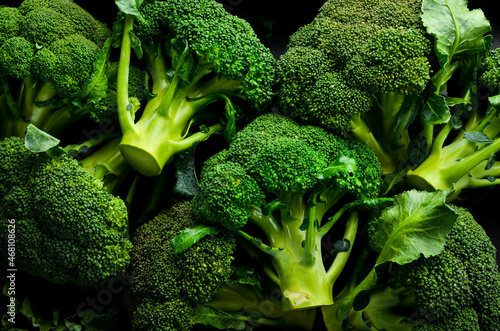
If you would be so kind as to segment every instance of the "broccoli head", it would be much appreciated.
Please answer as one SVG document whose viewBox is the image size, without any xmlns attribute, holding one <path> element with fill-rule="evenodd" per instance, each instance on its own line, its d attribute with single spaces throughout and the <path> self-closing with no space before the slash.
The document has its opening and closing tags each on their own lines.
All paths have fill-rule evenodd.
<svg viewBox="0 0 500 331">
<path fill-rule="evenodd" d="M 350 253 L 349 248 L 337 254 L 335 262 L 327 269 L 323 263 L 321 238 L 325 236 L 345 211 L 360 205 L 385 201 L 377 198 L 382 183 L 380 163 L 371 149 L 362 143 L 338 136 L 319 127 L 301 125 L 289 118 L 271 112 L 258 117 L 235 135 L 228 148 L 209 158 L 202 168 L 199 187 L 194 199 L 195 214 L 209 223 L 232 230 L 251 242 L 271 259 L 274 269 L 266 269 L 266 274 L 277 283 L 284 295 L 284 310 L 332 304 L 332 286 L 342 270 Z M 345 221 L 345 233 L 338 233 L 339 241 L 354 243 L 358 221 L 358 213 L 354 211 Z M 254 225 L 259 229 L 268 242 L 247 233 Z"/>
<path fill-rule="evenodd" d="M 407 150 L 410 141 L 406 126 L 413 121 L 412 105 L 418 102 L 417 96 L 423 93 L 430 79 L 431 67 L 431 44 L 420 18 L 421 2 L 411 0 L 397 3 L 379 0 L 347 1 L 330 0 L 325 3 L 311 22 L 302 26 L 291 36 L 285 53 L 277 60 L 277 103 L 284 111 L 295 116 L 298 121 L 319 126 L 338 133 L 349 133 L 372 148 L 379 158 L 385 173 L 393 172 L 408 159 Z"/>
<path fill-rule="evenodd" d="M 104 23 L 100 22 L 84 9 L 70 0 L 41 1 L 27 0 L 20 3 L 18 7 L 10 7 L 4 6 L 0 8 L 0 17 L 6 17 L 0 20 L 0 99 L 0 117 L 2 121 L 0 132 L 1 137 L 16 136 L 23 137 L 29 123 L 53 135 L 58 135 L 74 121 L 90 116 L 96 121 L 104 121 L 112 117 L 109 111 L 103 114 L 103 105 L 96 105 L 97 101 L 105 97 L 107 90 L 105 66 L 109 55 L 112 42 L 111 31 Z"/>
<path fill-rule="evenodd" d="M 119 119 L 123 134 L 121 150 L 128 162 L 146 176 L 157 176 L 175 154 L 187 149 L 196 141 L 205 139 L 213 133 L 222 132 L 228 140 L 233 134 L 237 124 L 250 118 L 270 104 L 272 96 L 275 60 L 269 49 L 264 46 L 248 22 L 227 12 L 222 5 L 212 0 L 194 1 L 171 0 L 167 1 L 150 1 L 141 4 L 136 14 L 128 14 L 125 8 L 118 21 L 123 29 L 117 90 Z M 138 117 L 126 89 L 131 59 L 131 49 L 135 50 L 144 66 L 148 68 L 150 83 L 149 98 Z M 217 104 L 207 106 L 220 100 L 225 106 L 217 108 Z"/>
<path fill-rule="evenodd" d="M 203 238 L 181 254 L 175 254 L 171 240 L 187 227 L 191 227 L 197 224 L 191 210 L 191 202 L 185 201 L 176 204 L 159 214 L 136 230 L 132 240 L 134 246 L 131 252 L 130 286 L 127 291 L 126 298 L 127 306 L 132 318 L 132 325 L 135 330 L 190 330 L 192 326 L 196 307 L 201 304 L 207 303 L 230 276 L 233 272 L 232 265 L 235 242 L 233 235 L 227 231 Z"/>
<path fill-rule="evenodd" d="M 27 148 L 25 140 L 19 137 L 8 137 L 0 143 L 0 182 L 0 220 L 0 224 L 3 233 L 7 233 L 9 219 L 16 219 L 16 265 L 21 269 L 55 284 L 70 284 L 88 288 L 100 288 L 106 286 L 112 277 L 124 273 L 129 261 L 130 242 L 128 238 L 128 213 L 126 204 L 121 198 L 108 192 L 101 179 L 95 177 L 81 167 L 77 161 L 58 148 L 56 152 L 33 152 Z M 7 252 L 7 243 L 3 236 L 1 242 L 4 252 Z"/>
</svg>

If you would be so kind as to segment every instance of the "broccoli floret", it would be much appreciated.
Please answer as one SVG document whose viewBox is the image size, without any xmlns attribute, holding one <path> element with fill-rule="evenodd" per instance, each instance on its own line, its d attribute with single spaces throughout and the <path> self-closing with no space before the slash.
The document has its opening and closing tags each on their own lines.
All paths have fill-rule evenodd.
<svg viewBox="0 0 500 331">
<path fill-rule="evenodd" d="M 412 169 L 407 175 L 407 183 L 414 188 L 431 191 L 440 190 L 452 190 L 456 193 L 450 197 L 450 201 L 457 198 L 464 190 L 494 186 L 499 183 L 499 164 L 495 160 L 495 155 L 500 149 L 498 108 L 500 100 L 497 86 L 499 64 L 497 52 L 492 50 L 491 26 L 481 9 L 469 10 L 466 3 L 449 6 L 428 1 L 423 1 L 422 10 L 422 20 L 429 34 L 434 40 L 434 46 L 438 60 L 437 71 L 432 77 L 424 103 L 420 111 L 422 121 L 420 131 L 412 140 L 411 156 Z M 474 28 L 465 33 L 468 27 L 453 24 L 459 21 L 474 21 Z M 455 37 L 448 39 L 450 31 Z M 462 46 L 456 48 L 450 44 Z"/>
<path fill-rule="evenodd" d="M 429 152 L 415 167 L 407 176 L 408 183 L 414 188 L 426 190 L 454 190 L 455 194 L 452 198 L 456 198 L 463 190 L 494 186 L 500 184 L 500 162 L 495 160 L 495 156 L 500 150 L 500 118 L 498 109 L 500 104 L 500 91 L 498 83 L 500 76 L 500 49 L 487 51 L 475 61 L 470 61 L 477 64 L 477 76 L 472 77 L 472 84 L 467 86 L 465 94 L 470 95 L 472 106 L 465 109 L 457 107 L 454 115 L 455 119 L 441 127 L 432 142 L 432 147 Z M 462 125 L 460 118 L 466 119 Z"/>
<path fill-rule="evenodd" d="M 54 284 L 69 284 L 87 288 L 101 288 L 107 285 L 112 277 L 124 273 L 129 261 L 129 255 L 131 244 L 128 238 L 128 211 L 125 201 L 109 192 L 118 184 L 115 180 L 109 187 L 104 186 L 104 174 L 122 176 L 118 169 L 126 174 L 127 168 L 118 160 L 104 162 L 104 154 L 111 158 L 117 156 L 117 143 L 114 149 L 103 148 L 95 152 L 101 157 L 92 156 L 101 162 L 92 162 L 95 171 L 103 175 L 99 178 L 88 173 L 92 166 L 88 164 L 84 170 L 77 160 L 70 156 L 62 149 L 55 146 L 43 152 L 34 152 L 28 148 L 31 135 L 29 130 L 26 140 L 19 137 L 8 137 L 0 143 L 0 202 L 0 225 L 3 233 L 7 233 L 9 219 L 16 219 L 16 264 L 20 269 Z M 7 252 L 7 238 L 2 236 L 0 242 L 4 252 Z M 105 171 L 96 169 L 110 164 L 116 165 Z M 122 167 L 115 166 L 121 163 Z"/>
<path fill-rule="evenodd" d="M 275 60 L 269 49 L 262 44 L 249 23 L 225 11 L 222 5 L 212 0 L 194 1 L 169 0 L 165 1 L 146 1 L 140 6 L 138 18 L 130 14 L 122 15 L 123 35 L 117 85 L 119 118 L 123 134 L 121 151 L 129 163 L 146 176 L 157 176 L 174 155 L 190 147 L 194 142 L 208 138 L 211 134 L 224 131 L 225 137 L 229 139 L 235 130 L 235 125 L 268 106 L 271 102 Z M 151 80 L 150 97 L 139 118 L 132 106 L 126 88 L 132 48 L 142 56 L 141 61 L 148 67 Z M 215 105 L 206 107 L 216 101 L 223 101 L 227 106 L 220 109 Z M 139 39 L 140 47 L 136 46 Z"/>
<path fill-rule="evenodd" d="M 447 236 L 443 251 L 435 256 L 422 256 L 411 262 L 404 264 L 393 263 L 378 271 L 377 280 L 357 295 L 347 317 L 343 322 L 346 329 L 367 330 L 371 327 L 376 329 L 427 330 L 495 330 L 500 326 L 500 274 L 496 260 L 496 250 L 491 240 L 469 211 L 462 207 L 449 205 L 458 216 Z M 368 240 L 374 241 L 383 218 L 376 217 L 368 223 Z M 338 305 L 343 305 L 340 297 Z M 347 293 L 343 293 L 344 299 Z"/>
<path fill-rule="evenodd" d="M 386 199 L 376 199 L 382 184 L 380 163 L 371 149 L 359 141 L 345 139 L 318 127 L 301 125 L 289 118 L 273 113 L 268 113 L 260 116 L 237 133 L 227 149 L 213 156 L 205 163 L 201 173 L 198 191 L 194 198 L 194 208 L 196 215 L 214 225 L 220 225 L 235 232 L 252 243 L 271 258 L 274 270 L 266 269 L 267 273 L 279 286 L 284 296 L 283 305 L 285 310 L 332 304 L 332 286 L 342 270 L 351 251 L 349 248 L 337 254 L 335 261 L 328 270 L 323 263 L 321 238 L 325 236 L 345 211 L 368 200 L 382 202 Z M 357 212 L 353 212 L 345 221 L 345 234 L 338 234 L 338 239 L 353 244 L 358 222 Z M 258 226 L 267 241 L 251 236 L 246 229 L 253 229 L 250 224 Z"/>
<path fill-rule="evenodd" d="M 0 83 L 0 117 L 2 121 L 0 137 L 16 136 L 23 137 L 29 123 L 53 135 L 58 135 L 73 122 L 84 117 L 91 117 L 96 121 L 103 121 L 112 118 L 111 111 L 103 114 L 103 107 L 95 104 L 100 99 L 105 98 L 107 87 L 104 66 L 107 61 L 112 42 L 111 31 L 105 24 L 98 21 L 89 13 L 70 0 L 40 1 L 23 1 L 18 7 L 0 7 L 0 16 L 10 18 L 0 21 Z"/>
<path fill-rule="evenodd" d="M 232 265 L 235 242 L 233 235 L 227 231 L 203 238 L 184 252 L 175 255 L 172 245 L 171 240 L 187 227 L 195 226 L 197 222 L 193 216 L 191 209 L 191 202 L 185 201 L 176 204 L 159 214 L 136 230 L 132 240 L 134 246 L 131 252 L 130 286 L 127 290 L 126 299 L 128 309 L 130 313 L 134 330 L 191 330 L 195 309 L 200 304 L 207 303 L 230 276 L 233 272 Z"/>
<path fill-rule="evenodd" d="M 391 1 L 344 1 L 330 0 L 325 3 L 312 22 L 300 27 L 290 38 L 287 50 L 279 59 L 277 72 L 278 106 L 304 123 L 318 125 L 338 133 L 349 133 L 372 148 L 379 158 L 385 173 L 393 172 L 408 159 L 407 151 L 410 140 L 407 128 L 416 115 L 411 106 L 419 102 L 419 95 L 423 93 L 430 79 L 431 65 L 431 44 L 420 19 L 420 1 L 406 1 L 395 4 Z"/>
</svg>

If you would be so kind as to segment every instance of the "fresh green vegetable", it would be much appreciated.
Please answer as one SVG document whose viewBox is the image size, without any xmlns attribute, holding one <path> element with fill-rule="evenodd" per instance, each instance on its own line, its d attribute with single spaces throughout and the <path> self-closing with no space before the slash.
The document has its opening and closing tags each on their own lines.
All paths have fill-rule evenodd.
<svg viewBox="0 0 500 331">
<path fill-rule="evenodd" d="M 0 111 L 0 137 L 17 136 L 23 137 L 28 124 L 32 124 L 53 135 L 59 135 L 71 124 L 82 118 L 91 117 L 96 121 L 105 121 L 113 117 L 112 106 L 98 102 L 109 92 L 105 67 L 112 42 L 110 29 L 77 4 L 67 0 L 41 1 L 25 0 L 16 7 L 0 6 Z"/>
<path fill-rule="evenodd" d="M 234 231 L 257 247 L 272 260 L 273 267 L 264 270 L 278 284 L 283 294 L 283 310 L 288 310 L 333 304 L 332 287 L 342 271 L 348 259 L 355 240 L 359 221 L 358 214 L 354 209 L 359 206 L 376 206 L 391 199 L 376 200 L 382 181 L 380 164 L 371 149 L 357 141 L 345 139 L 313 126 L 302 126 L 290 119 L 270 112 L 260 116 L 235 135 L 228 148 L 211 157 L 204 165 L 201 172 L 199 189 L 194 198 L 194 209 L 201 219 Z M 321 241 L 326 235 L 333 235 L 342 243 L 333 263 L 325 267 Z M 250 234 L 247 223 L 258 227 L 266 241 Z M 346 210 L 350 212 L 348 217 L 342 219 L 345 229 L 336 224 Z M 334 225 L 338 226 L 335 231 L 330 232 Z"/>
<path fill-rule="evenodd" d="M 94 173 L 103 175 L 95 177 L 89 173 L 90 163 L 85 171 L 78 162 L 57 145 L 59 141 L 32 126 L 28 126 L 26 138 L 10 137 L 0 142 L 0 227 L 3 233 L 9 233 L 10 224 L 8 220 L 15 220 L 15 255 L 13 264 L 21 269 L 55 284 L 71 284 L 83 287 L 98 288 L 105 287 L 112 277 L 125 272 L 130 259 L 129 255 L 131 244 L 128 238 L 128 212 L 125 201 L 109 192 L 119 183 L 113 180 L 106 188 L 103 181 L 105 174 L 122 178 L 128 166 L 114 167 L 114 173 L 97 169 L 106 162 L 99 162 L 94 169 Z M 111 149 L 104 149 L 97 151 L 102 161 L 107 156 L 112 159 L 118 149 L 115 143 L 115 152 Z M 8 237 L 2 235 L 0 242 L 3 258 L 8 259 Z M 109 162 L 116 165 L 120 162 Z"/>
<path fill-rule="evenodd" d="M 500 329 L 500 274 L 496 249 L 496 223 L 490 208 L 498 200 L 500 128 L 500 58 L 495 21 L 487 21 L 493 5 L 463 0 L 322 0 L 297 6 L 281 1 L 272 10 L 264 0 L 242 1 L 208 0 L 114 0 L 92 5 L 82 0 L 2 0 L 0 6 L 0 267 L 3 308 L 0 331 L 115 331 L 216 329 L 220 330 L 379 331 L 491 331 Z"/>
<path fill-rule="evenodd" d="M 445 205 L 446 196 L 444 192 L 429 193 L 410 191 L 394 198 L 395 204 L 369 221 L 367 228 L 369 246 L 364 253 L 367 257 L 355 271 L 333 306 L 323 308 L 326 324 L 329 330 L 370 330 L 374 328 L 378 330 L 492 330 L 499 326 L 500 318 L 500 274 L 496 265 L 496 249 L 482 227 L 474 219 L 466 208 Z M 374 268 L 367 271 L 366 263 L 375 259 Z M 388 250 L 394 251 L 398 253 L 388 255 Z"/>
<path fill-rule="evenodd" d="M 398 2 L 375 0 L 351 0 L 347 1 L 329 0 L 324 4 L 311 22 L 299 28 L 290 38 L 286 51 L 279 59 L 277 72 L 278 104 L 286 112 L 296 116 L 300 121 L 321 126 L 339 133 L 348 132 L 371 147 L 379 158 L 385 173 L 391 173 L 408 159 L 408 147 L 410 140 L 407 130 L 416 115 L 414 107 L 430 79 L 431 61 L 431 45 L 420 17 L 420 1 L 407 0 Z"/>
<path fill-rule="evenodd" d="M 182 1 L 178 0 L 162 1 L 148 0 L 137 4 L 133 1 L 118 1 L 117 5 L 123 13 L 116 25 L 120 27 L 120 56 L 117 83 L 118 112 L 123 135 L 120 149 L 126 160 L 137 170 L 147 176 L 158 176 L 166 164 L 172 161 L 174 155 L 189 148 L 194 142 L 206 139 L 212 134 L 223 132 L 228 139 L 234 134 L 236 121 L 253 113 L 240 109 L 237 101 L 244 101 L 243 105 L 256 111 L 262 110 L 270 104 L 275 60 L 268 48 L 263 45 L 248 23 L 224 10 L 223 6 L 211 0 L 197 1 Z M 127 90 L 128 72 L 132 59 L 132 49 L 136 52 L 142 63 L 148 67 L 150 83 L 149 98 L 143 106 L 143 111 L 139 115 Z M 207 107 L 217 101 L 225 102 L 225 107 Z"/>
<path fill-rule="evenodd" d="M 232 274 L 233 252 L 235 248 L 235 240 L 230 232 L 220 233 L 216 236 L 207 236 L 182 253 L 176 255 L 170 241 L 174 237 L 186 227 L 190 227 L 197 223 L 192 214 L 190 202 L 184 201 L 176 204 L 158 215 L 152 220 L 138 229 L 132 241 L 134 245 L 131 254 L 130 286 L 127 290 L 127 308 L 130 313 L 133 330 L 190 330 L 195 316 L 196 307 L 209 301 L 217 291 Z"/>
</svg>

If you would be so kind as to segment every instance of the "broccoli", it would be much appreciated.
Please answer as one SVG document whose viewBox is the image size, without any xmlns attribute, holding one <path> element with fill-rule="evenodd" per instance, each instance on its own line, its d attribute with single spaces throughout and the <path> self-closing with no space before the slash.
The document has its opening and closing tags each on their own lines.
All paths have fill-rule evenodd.
<svg viewBox="0 0 500 331">
<path fill-rule="evenodd" d="M 136 230 L 132 240 L 134 246 L 131 251 L 130 280 L 130 285 L 127 289 L 125 301 L 127 309 L 130 313 L 133 330 L 191 330 L 197 305 L 207 303 L 233 272 L 232 265 L 235 242 L 234 237 L 230 232 L 221 233 L 203 238 L 183 253 L 176 254 L 171 244 L 171 240 L 186 227 L 194 226 L 196 222 L 192 214 L 190 201 L 181 201 L 165 210 Z"/>
<path fill-rule="evenodd" d="M 431 67 L 431 44 L 420 18 L 421 1 L 410 0 L 397 3 L 383 0 L 355 0 L 347 1 L 329 0 L 322 6 L 314 19 L 309 23 L 300 27 L 290 38 L 286 52 L 278 59 L 277 72 L 277 102 L 280 108 L 300 121 L 309 124 L 318 125 L 336 133 L 349 133 L 372 148 L 378 156 L 385 174 L 396 171 L 408 158 L 408 148 L 410 141 L 408 126 L 413 122 L 424 91 L 430 79 Z"/>
<path fill-rule="evenodd" d="M 113 107 L 104 102 L 98 102 L 110 93 L 106 68 L 112 44 L 111 31 L 105 24 L 98 21 L 85 10 L 70 0 L 41 1 L 25 0 L 16 7 L 0 7 L 0 91 L 0 137 L 18 136 L 23 137 L 29 123 L 55 136 L 60 135 L 70 124 L 84 117 L 90 117 L 96 122 L 114 119 Z M 145 87 L 145 80 L 140 84 Z"/>
<path fill-rule="evenodd" d="M 475 220 L 473 216 L 466 208 L 447 204 L 449 210 L 443 209 L 433 215 L 441 215 L 436 224 L 447 229 L 451 223 L 451 228 L 444 238 L 443 250 L 437 254 L 417 256 L 414 260 L 403 263 L 394 261 L 370 270 L 368 276 L 376 274 L 375 278 L 362 278 L 363 268 L 355 268 L 348 285 L 338 297 L 334 306 L 326 308 L 325 321 L 334 329 L 334 325 L 343 325 L 344 330 L 481 330 L 496 330 L 500 324 L 500 274 L 496 260 L 496 249 L 484 230 Z M 373 255 L 381 252 L 379 243 L 388 222 L 402 205 L 400 197 L 395 197 L 395 205 L 372 218 L 367 225 L 367 237 L 371 247 L 365 255 L 370 257 L 359 260 L 366 265 Z M 402 194 L 414 199 L 430 193 L 412 191 Z M 455 216 L 455 221 L 447 222 L 442 214 L 445 212 L 450 215 L 450 210 Z M 431 217 L 424 222 L 432 222 L 432 212 Z"/>
<path fill-rule="evenodd" d="M 284 311 L 301 308 L 332 304 L 332 287 L 348 260 L 358 227 L 358 214 L 355 210 L 345 220 L 345 233 L 336 223 L 346 211 L 362 205 L 375 206 L 388 200 L 384 198 L 377 199 L 382 181 L 380 164 L 372 150 L 362 143 L 340 137 L 315 126 L 303 126 L 288 118 L 272 112 L 260 116 L 236 133 L 227 150 L 223 150 L 206 161 L 201 171 L 198 190 L 194 198 L 194 208 L 196 215 L 209 224 L 230 229 L 249 241 L 270 257 L 274 268 L 265 268 L 266 274 L 279 285 L 284 297 L 283 302 Z M 327 270 L 324 264 L 321 240 L 334 227 L 338 232 L 339 248 L 334 261 Z M 267 239 L 267 243 L 247 231 L 248 223 L 255 225 Z"/>
<path fill-rule="evenodd" d="M 313 330 L 314 323 L 317 313 L 316 309 L 307 309 L 287 311 L 283 311 L 280 292 L 276 285 L 252 267 L 244 264 L 239 266 L 236 261 L 232 277 L 217 291 L 210 301 L 197 307 L 194 321 L 198 324 L 211 326 L 220 329 L 225 329 L 229 328 L 238 330 L 251 329 L 255 327 L 271 328 L 281 330 L 292 330 L 301 331 Z"/>
<path fill-rule="evenodd" d="M 224 135 L 228 140 L 233 134 L 239 121 L 244 121 L 252 112 L 242 112 L 242 108 L 250 108 L 255 111 L 263 110 L 271 102 L 275 60 L 269 49 L 264 46 L 253 31 L 249 23 L 225 11 L 222 5 L 212 0 L 194 1 L 183 1 L 179 0 L 159 1 L 148 0 L 143 2 L 139 8 L 134 8 L 135 2 L 126 7 L 124 0 L 116 3 L 123 11 L 116 25 L 120 26 L 121 40 L 117 90 L 119 120 L 123 135 L 120 149 L 126 160 L 137 170 L 147 176 L 156 176 L 172 158 L 176 154 L 190 147 L 193 143 L 207 138 L 214 133 L 224 131 Z M 148 68 L 150 89 L 148 93 L 148 100 L 139 114 L 131 104 L 127 89 L 128 71 L 132 58 L 132 48 L 136 51 L 141 62 Z M 222 109 L 206 106 L 217 101 L 223 101 L 226 106 Z"/>
<path fill-rule="evenodd" d="M 407 174 L 407 180 L 412 187 L 428 190 L 454 190 L 457 197 L 462 190 L 499 185 L 500 181 L 496 180 L 500 177 L 500 162 L 495 160 L 495 154 L 500 151 L 500 87 L 498 83 L 500 78 L 500 49 L 488 50 L 480 56 L 476 56 L 469 64 L 478 73 L 468 80 L 469 85 L 464 88 L 464 94 L 470 95 L 471 103 L 468 107 L 455 107 L 454 119 L 435 130 L 439 130 L 432 142 L 432 147 L 430 151 L 416 167 Z M 467 69 L 471 69 L 461 65 Z"/>
<path fill-rule="evenodd" d="M 7 233 L 10 219 L 16 219 L 16 250 L 15 263 L 20 269 L 54 284 L 66 284 L 89 288 L 101 288 L 107 285 L 111 278 L 124 272 L 129 262 L 129 255 L 131 244 L 128 238 L 128 212 L 126 203 L 122 198 L 111 193 L 119 185 L 117 178 L 124 179 L 125 175 L 130 169 L 119 156 L 118 145 L 119 140 L 109 140 L 110 147 L 104 145 L 93 153 L 86 162 L 73 158 L 74 151 L 73 146 L 66 150 L 58 146 L 59 141 L 30 125 L 27 129 L 26 138 L 8 137 L 0 143 L 0 226 L 3 233 Z M 0 240 L 3 255 L 7 260 L 7 238 L 2 236 Z M 85 165 L 84 169 L 79 162 Z"/>
</svg>

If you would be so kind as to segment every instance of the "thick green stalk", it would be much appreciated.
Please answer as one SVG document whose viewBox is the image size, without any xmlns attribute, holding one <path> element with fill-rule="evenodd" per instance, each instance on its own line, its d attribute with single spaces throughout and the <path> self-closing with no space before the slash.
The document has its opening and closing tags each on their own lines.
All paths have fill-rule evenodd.
<svg viewBox="0 0 500 331">
<path fill-rule="evenodd" d="M 132 33 L 133 29 L 134 18 L 130 15 L 126 15 L 124 23 L 122 40 L 121 42 L 118 69 L 117 74 L 117 108 L 119 117 L 119 121 L 123 135 L 128 134 L 136 134 L 137 131 L 134 125 L 134 120 L 135 120 L 133 112 L 131 112 L 132 108 L 130 104 L 128 96 L 129 72 L 132 47 L 132 43 L 130 35 Z"/>
</svg>

